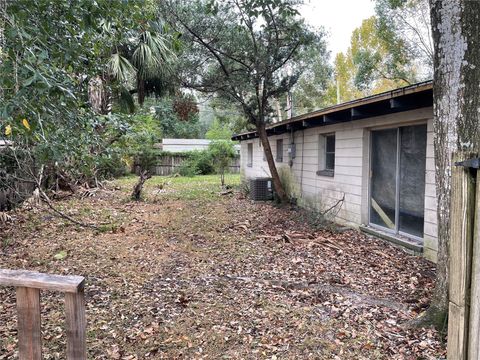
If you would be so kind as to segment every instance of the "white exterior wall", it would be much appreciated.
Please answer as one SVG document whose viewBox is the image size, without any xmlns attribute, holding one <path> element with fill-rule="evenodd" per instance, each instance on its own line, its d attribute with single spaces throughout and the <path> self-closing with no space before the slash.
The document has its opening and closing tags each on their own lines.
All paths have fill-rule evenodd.
<svg viewBox="0 0 480 360">
<path fill-rule="evenodd" d="M 162 150 L 170 152 L 181 152 L 207 149 L 210 143 L 210 140 L 202 139 L 162 139 Z"/>
<path fill-rule="evenodd" d="M 432 261 L 436 262 L 437 258 L 438 245 L 437 222 L 437 200 L 435 182 L 434 146 L 433 120 L 428 121 L 427 134 L 426 176 L 425 180 L 426 184 L 425 191 L 425 205 L 424 240 L 424 253 L 425 257 Z"/>
<path fill-rule="evenodd" d="M 422 109 L 330 125 L 305 129 L 294 132 L 294 141 L 296 145 L 296 156 L 290 167 L 287 150 L 291 142 L 289 133 L 269 137 L 274 159 L 276 152 L 276 140 L 283 137 L 284 162 L 276 165 L 282 172 L 291 169 L 290 173 L 294 180 L 298 199 L 300 204 L 307 207 L 314 207 L 320 210 L 329 208 L 345 196 L 345 200 L 335 219 L 339 223 L 355 227 L 368 224 L 369 202 L 370 142 L 370 131 L 385 128 L 389 128 L 407 125 L 427 124 L 427 143 L 424 238 L 425 242 L 425 255 L 435 261 L 437 246 L 436 204 L 433 151 L 433 111 L 431 107 Z M 241 141 L 241 164 L 242 174 L 245 179 L 269 176 L 268 164 L 263 159 L 263 150 L 258 138 Z M 335 168 L 333 177 L 317 175 L 319 168 L 319 134 L 335 133 L 336 138 L 335 151 Z M 247 166 L 247 143 L 253 143 L 253 162 L 251 167 Z"/>
<path fill-rule="evenodd" d="M 163 139 L 161 144 L 157 144 L 157 147 L 160 147 L 163 151 L 175 153 L 176 152 L 183 152 L 203 150 L 207 149 L 212 140 L 205 139 Z M 234 145 L 236 151 L 239 152 L 240 150 L 240 145 Z M 1 141 L 0 144 L 1 147 Z"/>
</svg>

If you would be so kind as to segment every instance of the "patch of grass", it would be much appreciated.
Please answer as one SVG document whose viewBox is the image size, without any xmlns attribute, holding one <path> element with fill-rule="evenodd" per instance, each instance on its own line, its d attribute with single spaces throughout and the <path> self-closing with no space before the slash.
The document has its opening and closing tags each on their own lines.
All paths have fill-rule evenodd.
<svg viewBox="0 0 480 360">
<path fill-rule="evenodd" d="M 213 200 L 218 198 L 221 190 L 219 175 L 200 175 L 192 177 L 181 177 L 159 176 L 152 177 L 145 185 L 145 198 L 147 201 L 152 200 L 171 199 L 178 200 Z M 118 179 L 116 183 L 124 191 L 130 191 L 137 179 L 137 176 L 129 176 Z M 236 188 L 240 185 L 240 174 L 227 174 L 225 177 L 225 183 L 229 186 Z"/>
</svg>

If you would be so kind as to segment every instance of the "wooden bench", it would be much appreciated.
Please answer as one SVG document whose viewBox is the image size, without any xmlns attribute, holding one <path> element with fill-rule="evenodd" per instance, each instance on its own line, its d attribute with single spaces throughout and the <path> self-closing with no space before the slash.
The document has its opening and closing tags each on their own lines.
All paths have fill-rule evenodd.
<svg viewBox="0 0 480 360">
<path fill-rule="evenodd" d="M 16 295 L 18 322 L 18 334 L 19 360 L 41 360 L 42 356 L 40 308 L 40 290 L 58 291 L 65 293 L 65 306 L 67 341 L 67 360 L 86 360 L 86 329 L 84 287 L 84 278 L 79 276 L 65 276 L 44 274 L 36 272 L 21 270 L 10 270 L 0 269 L 0 286 L 12 286 L 16 288 Z"/>
</svg>

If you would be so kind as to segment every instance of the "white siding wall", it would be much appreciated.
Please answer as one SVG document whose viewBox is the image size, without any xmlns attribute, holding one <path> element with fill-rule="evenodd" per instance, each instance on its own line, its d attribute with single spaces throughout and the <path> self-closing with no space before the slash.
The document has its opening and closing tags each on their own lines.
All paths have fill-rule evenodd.
<svg viewBox="0 0 480 360">
<path fill-rule="evenodd" d="M 273 154 L 276 154 L 276 140 L 283 137 L 284 151 L 283 163 L 277 166 L 291 168 L 291 173 L 300 192 L 299 204 L 309 207 L 315 207 L 321 210 L 328 208 L 345 196 L 345 200 L 336 218 L 337 222 L 352 226 L 356 226 L 368 223 L 369 191 L 369 146 L 370 130 L 381 128 L 397 127 L 402 125 L 427 123 L 428 130 L 427 141 L 425 204 L 425 241 L 426 255 L 431 259 L 435 259 L 436 249 L 436 201 L 434 180 L 433 139 L 432 119 L 433 115 L 432 107 L 417 110 L 320 127 L 310 128 L 294 132 L 294 141 L 296 145 L 296 155 L 291 167 L 289 165 L 288 146 L 291 142 L 289 133 L 269 137 Z M 269 176 L 268 163 L 263 160 L 263 148 L 259 146 L 259 138 L 241 142 L 242 154 L 241 166 L 245 178 Z M 335 163 L 334 177 L 316 175 L 319 168 L 319 134 L 336 133 Z M 246 167 L 247 147 L 248 142 L 253 142 L 253 162 L 252 167 Z"/>
<path fill-rule="evenodd" d="M 437 231 L 437 200 L 435 184 L 434 144 L 433 120 L 428 120 L 427 137 L 427 147 L 426 170 L 425 204 L 424 240 L 424 253 L 427 258 L 433 261 L 436 261 L 438 248 Z"/>
</svg>

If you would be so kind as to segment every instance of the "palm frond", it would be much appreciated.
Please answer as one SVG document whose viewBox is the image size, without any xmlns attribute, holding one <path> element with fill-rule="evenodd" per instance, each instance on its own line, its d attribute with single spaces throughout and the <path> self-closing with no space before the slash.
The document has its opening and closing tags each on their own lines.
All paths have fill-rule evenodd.
<svg viewBox="0 0 480 360">
<path fill-rule="evenodd" d="M 169 39 L 162 34 L 152 31 L 147 30 L 142 33 L 140 38 L 140 42 L 132 57 L 132 60 L 140 75 L 144 79 L 157 76 L 160 73 L 168 71 L 171 63 L 175 56 L 174 52 L 169 48 Z"/>
<path fill-rule="evenodd" d="M 134 99 L 132 95 L 128 89 L 126 87 L 122 86 L 119 90 L 119 96 L 118 103 L 120 107 L 123 112 L 133 114 L 135 111 L 135 104 Z"/>
<path fill-rule="evenodd" d="M 126 82 L 130 74 L 135 71 L 135 70 L 131 63 L 126 58 L 117 53 L 111 55 L 111 57 L 108 63 L 108 73 L 112 76 L 117 80 L 121 82 Z"/>
</svg>

